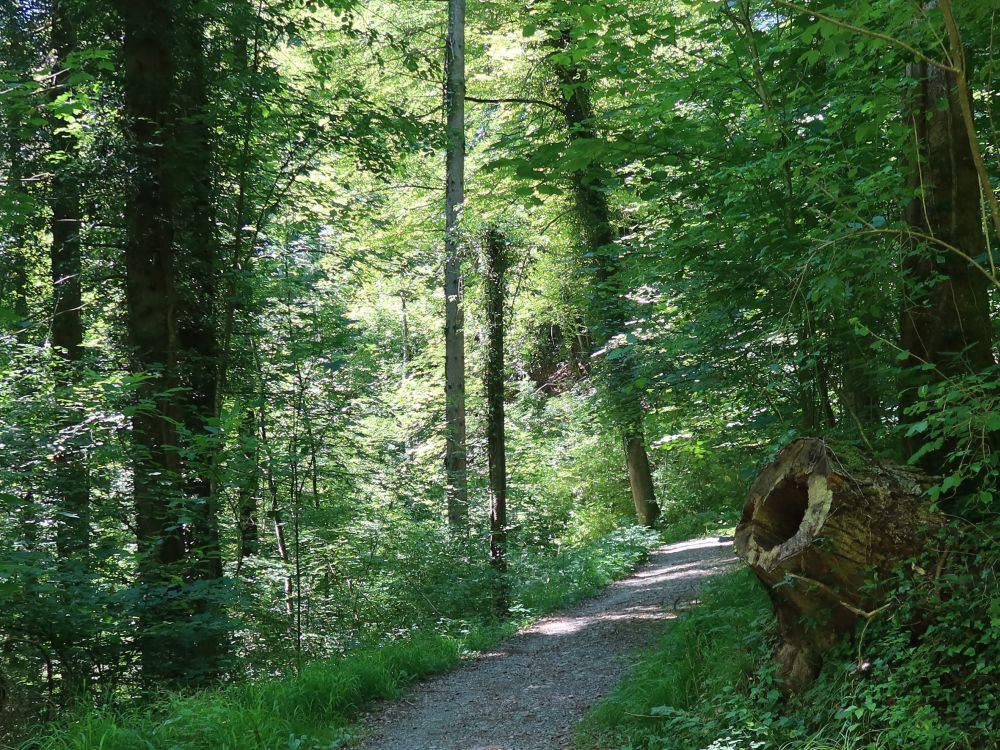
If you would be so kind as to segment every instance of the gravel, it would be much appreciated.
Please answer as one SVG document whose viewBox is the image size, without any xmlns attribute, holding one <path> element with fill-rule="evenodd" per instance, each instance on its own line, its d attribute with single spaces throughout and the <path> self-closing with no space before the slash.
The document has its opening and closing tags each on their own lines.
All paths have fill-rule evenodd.
<svg viewBox="0 0 1000 750">
<path fill-rule="evenodd" d="M 469 660 L 461 669 L 417 685 L 403 700 L 384 704 L 369 716 L 368 737 L 359 750 L 556 750 L 573 748 L 575 726 L 589 708 L 610 692 L 644 648 L 652 646 L 681 606 L 691 602 L 706 579 L 733 565 L 732 540 L 715 537 L 667 545 L 652 552 L 646 564 L 630 577 L 614 583 L 596 597 L 540 621 L 490 651 Z"/>
</svg>

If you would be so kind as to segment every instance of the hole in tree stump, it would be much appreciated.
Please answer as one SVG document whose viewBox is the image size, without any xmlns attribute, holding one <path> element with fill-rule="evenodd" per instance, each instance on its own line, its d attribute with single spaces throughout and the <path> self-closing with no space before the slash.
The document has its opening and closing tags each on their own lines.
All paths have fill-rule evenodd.
<svg viewBox="0 0 1000 750">
<path fill-rule="evenodd" d="M 804 518 L 808 505 L 808 488 L 805 477 L 790 477 L 783 480 L 774 487 L 753 515 L 754 531 L 754 539 L 762 549 L 769 550 L 782 544 L 792 538 L 798 530 Z"/>
</svg>

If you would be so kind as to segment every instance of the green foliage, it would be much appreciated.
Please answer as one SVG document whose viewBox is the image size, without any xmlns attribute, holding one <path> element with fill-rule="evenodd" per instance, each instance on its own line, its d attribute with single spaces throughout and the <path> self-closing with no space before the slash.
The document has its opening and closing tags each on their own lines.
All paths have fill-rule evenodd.
<svg viewBox="0 0 1000 750">
<path fill-rule="evenodd" d="M 462 654 L 489 649 L 535 617 L 591 595 L 616 577 L 629 573 L 660 538 L 649 530 L 627 529 L 556 555 L 521 555 L 511 563 L 518 572 L 513 591 L 512 620 L 502 621 L 480 619 L 466 606 L 467 619 L 455 619 L 463 610 L 454 607 L 452 616 L 403 628 L 374 645 L 370 634 L 344 657 L 310 662 L 299 673 L 283 678 L 265 677 L 187 695 L 164 695 L 148 706 L 96 708 L 76 712 L 30 740 L 40 750 L 130 750 L 134 748 L 220 748 L 226 750 L 271 750 L 278 747 L 325 748 L 354 736 L 353 718 L 372 701 L 399 696 L 401 688 L 412 681 L 455 668 Z M 483 612 L 489 613 L 490 582 L 482 581 Z M 399 621 L 413 620 L 412 614 Z"/>
<path fill-rule="evenodd" d="M 211 748 L 221 750 L 272 750 L 276 748 L 327 748 L 349 736 L 348 723 L 364 705 L 374 700 L 395 697 L 406 683 L 453 668 L 459 661 L 461 643 L 445 635 L 418 632 L 398 641 L 360 650 L 339 661 L 313 663 L 293 677 L 250 682 L 188 696 L 165 696 L 148 707 L 124 712 L 94 709 L 55 727 L 35 740 L 36 746 L 45 750 L 132 750 L 136 748 Z"/>
<path fill-rule="evenodd" d="M 660 536 L 654 532 L 636 527 L 626 527 L 617 531 L 581 544 L 558 550 L 555 555 L 522 555 L 512 558 L 511 565 L 517 572 L 512 591 L 512 611 L 540 614 L 566 606 L 580 599 L 594 594 L 610 582 L 632 570 L 651 548 L 660 542 Z"/>
<path fill-rule="evenodd" d="M 827 656 L 818 682 L 805 695 L 793 699 L 783 697 L 773 677 L 771 633 L 775 626 L 764 593 L 747 570 L 709 584 L 701 603 L 674 623 L 654 653 L 639 664 L 612 697 L 595 707 L 582 727 L 581 742 L 586 747 L 732 749 L 777 746 L 789 750 L 887 750 L 891 748 L 993 748 L 997 746 L 997 666 L 1000 662 L 1000 629 L 998 619 L 1000 553 L 995 525 L 975 527 L 958 521 L 943 528 L 920 557 L 907 562 L 891 591 L 892 608 L 858 627 L 856 634 Z"/>
<path fill-rule="evenodd" d="M 931 497 L 947 510 L 989 520 L 995 512 L 998 377 L 992 369 L 942 377 L 929 362 L 916 401 L 900 414 L 899 310 L 904 294 L 926 292 L 939 278 L 913 283 L 904 265 L 945 252 L 914 243 L 901 216 L 913 197 L 913 50 L 945 60 L 944 4 L 855 0 L 799 11 L 773 0 L 546 0 L 468 4 L 467 198 L 462 214 L 471 515 L 464 538 L 443 522 L 442 129 L 439 123 L 443 4 L 411 0 L 215 0 L 157 3 L 182 22 L 161 37 L 171 54 L 169 103 L 153 137 L 167 140 L 161 186 L 173 228 L 166 279 L 180 293 L 160 310 L 181 327 L 162 336 L 169 361 L 141 364 L 128 318 L 129 232 L 142 219 L 134 205 L 137 145 L 126 105 L 130 65 L 120 12 L 152 4 L 13 1 L 0 5 L 0 613 L 0 742 L 12 742 L 37 722 L 75 715 L 89 740 L 62 723 L 52 746 L 237 746 L 237 734 L 262 747 L 332 745 L 356 705 L 454 662 L 455 650 L 486 648 L 520 622 L 589 594 L 630 568 L 657 538 L 629 527 L 634 514 L 621 446 L 622 424 L 645 434 L 664 534 L 672 540 L 730 529 L 759 463 L 803 433 L 904 460 L 948 451 Z M 702 608 L 675 625 L 655 666 L 635 677 L 642 690 L 600 710 L 636 744 L 654 747 L 668 734 L 715 749 L 791 741 L 807 747 L 986 742 L 988 711 L 954 686 L 949 669 L 985 694 L 996 609 L 991 564 L 988 544 L 965 538 L 944 543 L 978 564 L 923 577 L 937 565 L 920 561 L 899 580 L 899 607 L 864 633 L 889 661 L 862 677 L 831 665 L 808 708 L 780 704 L 765 664 L 769 630 L 760 593 L 739 576 L 710 590 Z M 486 561 L 487 500 L 482 381 L 485 322 L 474 245 L 481 228 L 499 221 L 509 231 L 512 255 L 507 349 L 511 622 L 492 620 L 493 573 Z M 57 174 L 80 187 L 78 250 L 83 352 L 71 363 L 53 342 L 61 280 L 51 278 Z M 990 3 L 966 2 L 955 10 L 967 52 L 973 123 L 996 185 L 996 52 Z M 184 680 L 227 683 L 203 696 L 160 697 L 151 711 L 122 709 L 158 697 L 141 641 L 158 636 Z M 139 552 L 136 489 L 143 480 L 169 488 L 171 512 L 150 552 Z M 135 420 L 158 418 L 178 439 L 162 451 L 178 465 L 144 470 Z M 995 288 L 993 231 L 985 248 L 964 248 Z M 52 11 L 65 13 L 72 49 L 60 60 Z M 170 645 L 219 640 L 211 659 Z M 178 542 L 182 560 L 156 565 L 162 541 Z M 154 386 L 177 359 L 177 382 Z M 430 662 L 410 664 L 422 637 Z M 899 434 L 923 446 L 901 456 Z M 69 531 L 87 534 L 77 555 Z M 85 508 L 66 504 L 83 487 Z M 739 632 L 732 648 L 720 623 Z"/>
</svg>

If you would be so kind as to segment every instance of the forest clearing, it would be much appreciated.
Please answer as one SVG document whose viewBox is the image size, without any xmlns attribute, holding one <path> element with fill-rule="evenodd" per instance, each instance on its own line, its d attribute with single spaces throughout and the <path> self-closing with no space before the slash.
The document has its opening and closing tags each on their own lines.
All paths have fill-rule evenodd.
<svg viewBox="0 0 1000 750">
<path fill-rule="evenodd" d="M 0 4 L 0 750 L 542 750 L 987 750 L 1000 747 L 1000 273 L 999 0 L 3 0 Z"/>
</svg>

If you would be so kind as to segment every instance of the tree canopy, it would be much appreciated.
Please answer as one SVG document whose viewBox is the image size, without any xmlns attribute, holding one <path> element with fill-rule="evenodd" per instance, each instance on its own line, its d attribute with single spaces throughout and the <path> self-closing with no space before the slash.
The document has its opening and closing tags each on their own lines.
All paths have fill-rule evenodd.
<svg viewBox="0 0 1000 750">
<path fill-rule="evenodd" d="M 998 448 L 997 245 L 1000 241 L 997 2 L 889 0 L 526 0 L 118 0 L 12 0 L 0 6 L 0 612 L 0 744 L 21 742 L 38 720 L 58 722 L 86 705 L 131 705 L 162 693 L 271 677 L 426 631 L 453 634 L 542 612 L 600 585 L 658 539 L 638 525 L 680 538 L 734 527 L 749 480 L 796 437 L 821 437 L 839 449 L 920 468 L 932 508 L 964 520 L 961 546 L 996 562 Z M 993 625 L 988 646 L 996 654 L 998 595 L 995 588 L 970 607 Z M 978 710 L 964 725 L 972 747 L 990 735 Z"/>
</svg>

